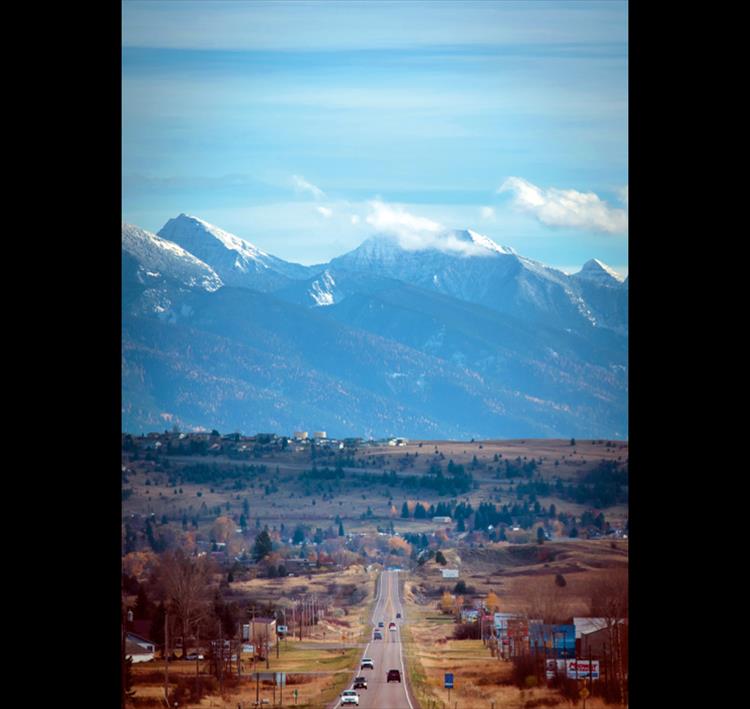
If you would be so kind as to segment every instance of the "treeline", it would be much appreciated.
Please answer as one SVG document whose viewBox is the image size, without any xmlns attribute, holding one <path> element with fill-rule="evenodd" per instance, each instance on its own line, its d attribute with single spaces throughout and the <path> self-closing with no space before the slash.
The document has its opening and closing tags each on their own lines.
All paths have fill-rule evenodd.
<svg viewBox="0 0 750 709">
<path fill-rule="evenodd" d="M 598 508 L 603 508 L 628 502 L 628 470 L 627 465 L 622 465 L 616 461 L 603 461 L 583 476 L 581 480 L 574 484 L 556 486 L 556 493 L 563 498 L 581 504 L 586 504 Z"/>
<path fill-rule="evenodd" d="M 183 483 L 197 483 L 202 484 L 219 482 L 229 479 L 252 479 L 267 472 L 267 466 L 263 464 L 255 465 L 224 465 L 213 463 L 195 463 L 181 468 L 170 476 L 169 481 L 171 485 Z"/>
</svg>

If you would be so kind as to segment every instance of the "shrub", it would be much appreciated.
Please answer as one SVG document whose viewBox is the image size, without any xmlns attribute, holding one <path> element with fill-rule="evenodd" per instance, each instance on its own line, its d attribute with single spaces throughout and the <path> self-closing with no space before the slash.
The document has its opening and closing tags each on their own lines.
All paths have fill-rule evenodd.
<svg viewBox="0 0 750 709">
<path fill-rule="evenodd" d="M 480 639 L 481 635 L 481 629 L 479 623 L 462 623 L 455 626 L 453 632 L 453 638 L 458 640 L 475 639 Z"/>
</svg>

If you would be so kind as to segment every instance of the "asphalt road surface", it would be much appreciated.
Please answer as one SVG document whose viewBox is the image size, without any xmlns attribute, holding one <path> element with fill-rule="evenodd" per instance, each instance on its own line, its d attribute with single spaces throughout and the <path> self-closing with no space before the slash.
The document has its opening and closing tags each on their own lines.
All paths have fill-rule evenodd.
<svg viewBox="0 0 750 709">
<path fill-rule="evenodd" d="M 400 635 L 400 628 L 405 619 L 405 615 L 399 595 L 398 571 L 383 571 L 380 577 L 378 598 L 373 612 L 370 641 L 363 651 L 362 656 L 371 658 L 374 663 L 374 669 L 357 670 L 352 679 L 352 683 L 355 676 L 363 676 L 367 679 L 368 689 L 358 689 L 359 699 L 359 707 L 363 709 L 414 709 L 407 687 Z M 401 682 L 387 682 L 387 674 L 389 669 L 398 669 L 401 675 Z M 383 640 L 372 640 L 372 634 L 379 621 L 384 622 L 384 627 L 380 629 L 383 636 Z M 388 627 L 390 622 L 396 622 L 396 629 L 389 632 Z M 396 613 L 401 613 L 401 619 L 396 618 Z M 340 707 L 340 700 L 335 706 Z M 351 683 L 348 688 L 353 688 Z"/>
</svg>

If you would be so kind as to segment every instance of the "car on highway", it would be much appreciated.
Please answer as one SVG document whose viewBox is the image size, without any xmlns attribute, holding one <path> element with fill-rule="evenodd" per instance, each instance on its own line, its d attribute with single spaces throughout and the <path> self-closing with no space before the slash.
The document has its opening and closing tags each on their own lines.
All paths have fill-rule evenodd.
<svg viewBox="0 0 750 709">
<path fill-rule="evenodd" d="M 344 690 L 341 695 L 340 706 L 348 705 L 359 705 L 359 696 L 356 691 L 352 690 Z"/>
<path fill-rule="evenodd" d="M 362 658 L 360 665 L 360 670 L 367 669 L 374 669 L 374 663 L 372 659 L 370 658 Z"/>
<path fill-rule="evenodd" d="M 395 622 L 390 622 L 389 625 L 389 630 L 391 631 L 395 631 L 397 626 L 396 626 Z"/>
<path fill-rule="evenodd" d="M 373 634 L 373 639 L 375 640 L 379 640 L 383 639 L 383 636 L 381 631 L 376 629 Z"/>
<path fill-rule="evenodd" d="M 401 613 L 399 612 L 397 612 L 396 617 L 398 619 L 402 618 L 401 617 Z"/>
<path fill-rule="evenodd" d="M 390 669 L 387 674 L 387 682 L 395 681 L 401 683 L 401 678 L 400 671 L 397 669 Z"/>
<path fill-rule="evenodd" d="M 378 627 L 382 628 L 383 626 L 384 628 L 384 621 L 379 621 L 378 623 Z"/>
<path fill-rule="evenodd" d="M 363 676 L 359 676 L 355 678 L 353 685 L 353 689 L 367 689 L 367 679 Z"/>
</svg>

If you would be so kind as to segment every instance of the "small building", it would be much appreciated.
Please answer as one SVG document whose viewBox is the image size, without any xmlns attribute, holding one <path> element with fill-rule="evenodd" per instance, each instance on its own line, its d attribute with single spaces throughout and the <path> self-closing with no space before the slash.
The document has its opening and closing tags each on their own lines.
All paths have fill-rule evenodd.
<svg viewBox="0 0 750 709">
<path fill-rule="evenodd" d="M 243 627 L 243 640 L 247 640 L 257 647 L 265 647 L 267 642 L 269 647 L 274 646 L 277 641 L 277 632 L 276 619 L 268 617 L 256 617 Z M 244 636 L 247 631 L 247 637 Z"/>
<path fill-rule="evenodd" d="M 317 440 L 327 439 L 327 435 L 326 431 L 316 431 L 314 432 L 313 433 L 313 438 Z"/>
<path fill-rule="evenodd" d="M 126 658 L 131 657 L 133 663 L 146 662 L 154 659 L 156 648 L 154 643 L 131 632 L 126 633 L 126 646 L 125 650 Z"/>
<path fill-rule="evenodd" d="M 306 431 L 294 431 L 293 436 L 296 440 L 306 440 L 308 437 L 308 432 Z"/>
<path fill-rule="evenodd" d="M 143 646 L 126 639 L 125 654 L 126 659 L 131 659 L 133 663 L 147 662 L 154 659 L 155 653 L 153 650 L 146 650 Z"/>
<path fill-rule="evenodd" d="M 434 516 L 432 519 L 433 522 L 443 524 L 451 524 L 453 519 L 449 516 Z"/>
</svg>

